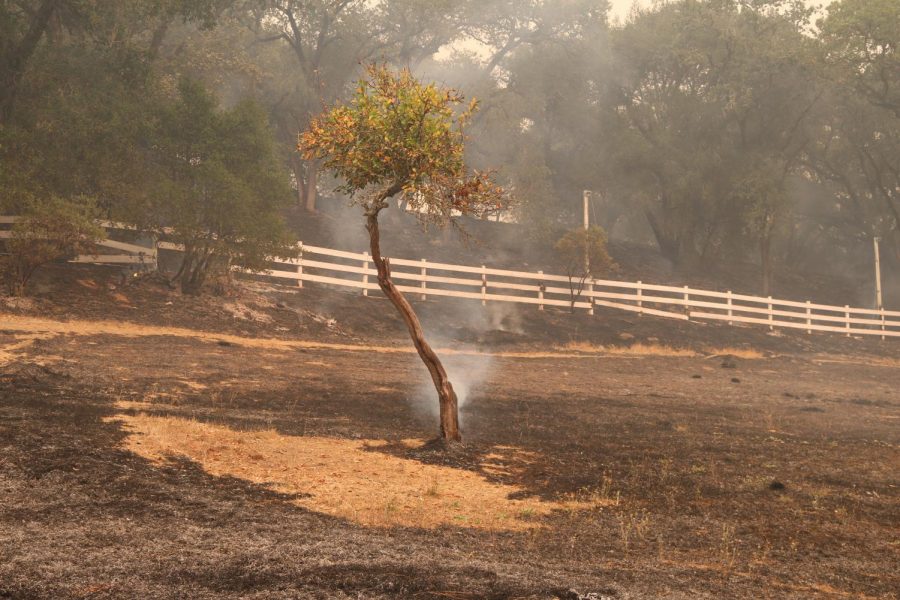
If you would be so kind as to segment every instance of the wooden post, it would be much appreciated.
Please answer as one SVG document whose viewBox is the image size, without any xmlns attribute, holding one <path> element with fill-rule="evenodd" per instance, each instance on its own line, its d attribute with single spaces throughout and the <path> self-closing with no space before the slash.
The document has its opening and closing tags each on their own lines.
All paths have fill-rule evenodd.
<svg viewBox="0 0 900 600">
<path fill-rule="evenodd" d="M 539 310 L 542 311 L 544 310 L 544 306 L 543 302 L 544 298 L 544 292 L 545 286 L 543 280 L 540 280 L 538 288 Z M 542 271 L 538 271 L 538 274 L 542 276 L 544 271 L 540 270 Z"/>
<path fill-rule="evenodd" d="M 879 246 L 880 238 L 876 236 L 873 240 L 874 244 L 874 260 L 875 266 L 876 288 L 876 308 L 883 311 L 883 305 L 880 260 L 880 251 Z"/>
<path fill-rule="evenodd" d="M 882 332 L 884 332 L 886 328 L 885 319 L 885 310 L 882 306 L 880 309 L 881 315 L 881 328 Z M 886 338 L 886 335 L 882 335 L 881 338 L 883 342 Z"/>
<path fill-rule="evenodd" d="M 812 325 L 811 312 L 811 301 L 807 299 L 806 303 L 807 307 L 806 306 L 807 324 L 808 327 L 807 332 L 808 334 L 812 334 L 811 323 Z"/>
<path fill-rule="evenodd" d="M 684 313 L 690 316 L 690 305 L 689 288 L 686 284 L 684 287 L 683 301 L 684 299 Z"/>
<path fill-rule="evenodd" d="M 363 289 L 363 295 L 368 297 L 368 287 L 369 279 L 368 272 L 369 256 L 368 252 L 363 252 L 364 258 L 362 265 L 365 270 L 363 276 L 362 281 L 365 287 Z"/>
<path fill-rule="evenodd" d="M 639 316 L 643 316 L 643 312 L 642 308 L 643 306 L 642 297 L 642 284 L 641 280 L 636 282 L 636 287 L 637 305 L 639 309 Z"/>
<path fill-rule="evenodd" d="M 594 315 L 594 297 L 593 293 L 594 289 L 594 281 L 592 278 L 591 281 L 588 285 L 588 300 L 590 305 L 588 310 L 588 314 L 592 316 Z"/>
<path fill-rule="evenodd" d="M 728 318 L 733 317 L 733 310 L 732 308 L 733 304 L 732 295 L 732 291 L 728 289 L 727 294 L 727 314 Z M 733 321 L 729 319 L 728 324 L 733 326 Z"/>
<path fill-rule="evenodd" d="M 772 296 L 768 296 L 768 315 L 769 327 L 770 331 L 774 331 L 774 327 L 773 323 L 774 319 L 773 309 Z"/>
<path fill-rule="evenodd" d="M 421 296 L 420 297 L 423 302 L 427 299 L 427 292 L 425 291 L 427 287 L 425 279 L 427 275 L 426 260 L 424 257 L 421 261 L 422 265 L 421 270 L 422 281 L 420 286 L 422 290 Z"/>
<path fill-rule="evenodd" d="M 846 330 L 847 330 L 846 337 L 851 337 L 850 328 L 851 330 L 851 324 L 850 320 L 851 316 L 850 314 L 849 305 L 845 305 Z"/>
<path fill-rule="evenodd" d="M 298 287 L 303 288 L 303 278 L 302 280 L 303 272 L 303 263 L 302 265 L 303 257 L 303 243 L 302 241 L 298 243 L 299 250 L 297 268 L 297 272 L 300 277 L 302 277 L 298 279 Z"/>
<path fill-rule="evenodd" d="M 486 268 L 485 265 L 482 265 L 482 285 L 481 289 L 482 303 L 483 306 L 486 306 L 487 280 Z"/>
</svg>

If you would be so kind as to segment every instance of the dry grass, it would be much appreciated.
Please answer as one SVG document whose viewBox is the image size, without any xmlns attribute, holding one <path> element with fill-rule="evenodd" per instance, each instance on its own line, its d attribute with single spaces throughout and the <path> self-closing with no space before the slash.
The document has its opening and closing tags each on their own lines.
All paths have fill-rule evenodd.
<svg viewBox="0 0 900 600">
<path fill-rule="evenodd" d="M 729 355 L 743 359 L 752 360 L 765 359 L 766 355 L 759 351 L 751 348 L 744 348 L 724 347 L 722 348 L 713 348 L 705 350 L 706 355 L 721 356 Z"/>
<path fill-rule="evenodd" d="M 29 334 L 13 336 L 15 341 L 11 343 L 0 346 L 0 366 L 3 366 L 21 358 L 16 353 L 29 347 L 39 340 L 46 340 L 55 336 L 52 334 L 42 333 L 44 334 Z M 59 358 L 57 357 L 44 357 L 45 360 Z"/>
<path fill-rule="evenodd" d="M 893 368 L 900 368 L 900 359 L 885 357 L 867 357 L 864 359 L 856 359 L 852 357 L 832 356 L 827 355 L 821 358 L 818 358 L 813 361 L 817 364 L 839 364 L 854 365 L 873 366 Z"/>
<path fill-rule="evenodd" d="M 274 431 L 236 431 L 225 427 L 174 417 L 159 417 L 138 413 L 116 416 L 130 433 L 125 443 L 128 450 L 155 462 L 163 462 L 170 456 L 184 456 L 197 463 L 213 476 L 230 476 L 269 486 L 278 492 L 298 495 L 294 502 L 308 509 L 374 527 L 399 526 L 433 528 L 449 525 L 495 530 L 522 530 L 540 526 L 536 518 L 557 510 L 576 510 L 596 507 L 596 501 L 589 504 L 573 500 L 565 502 L 545 502 L 535 499 L 510 499 L 510 495 L 521 491 L 519 487 L 489 482 L 476 473 L 444 466 L 426 464 L 376 451 L 385 441 L 286 436 Z M 490 459 L 489 468 L 505 463 L 513 464 L 527 458 L 515 449 L 498 447 Z M 414 448 L 423 442 L 407 439 L 404 444 Z M 135 402 L 121 407 L 135 409 Z"/>
<path fill-rule="evenodd" d="M 635 343 L 629 346 L 600 346 L 581 341 L 577 342 L 573 341 L 560 348 L 567 351 L 591 354 L 598 354 L 618 356 L 651 356 L 674 357 L 692 357 L 697 356 L 696 352 L 685 348 L 677 348 L 665 345 Z"/>
<path fill-rule="evenodd" d="M 210 343 L 225 342 L 242 347 L 286 352 L 300 348 L 307 349 L 322 349 L 355 352 L 370 352 L 400 354 L 411 354 L 416 352 L 412 346 L 381 346 L 345 344 L 271 338 L 254 338 L 222 333 L 215 333 L 176 327 L 154 326 L 123 322 L 74 320 L 65 322 L 35 317 L 26 317 L 14 315 L 4 315 L 4 329 L 12 331 L 36 332 L 82 336 L 109 335 L 133 337 L 167 336 L 193 339 Z M 437 348 L 441 355 L 490 356 L 505 358 L 537 359 L 554 358 L 579 359 L 596 354 L 626 358 L 640 356 L 659 356 L 682 357 L 697 356 L 692 350 L 637 343 L 627 348 L 595 346 L 585 343 L 574 343 L 546 352 L 485 352 L 447 348 Z"/>
</svg>

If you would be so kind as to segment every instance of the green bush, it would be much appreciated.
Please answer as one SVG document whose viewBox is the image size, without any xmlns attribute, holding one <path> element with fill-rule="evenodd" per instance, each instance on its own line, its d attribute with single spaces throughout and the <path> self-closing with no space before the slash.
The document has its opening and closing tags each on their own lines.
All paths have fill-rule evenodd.
<svg viewBox="0 0 900 600">
<path fill-rule="evenodd" d="M 90 251 L 95 243 L 105 239 L 104 229 L 95 224 L 96 208 L 93 202 L 85 198 L 65 199 L 53 196 L 44 200 L 28 202 L 21 219 L 13 227 L 11 237 L 6 240 L 6 254 L 0 258 L 0 271 L 9 294 L 15 296 L 24 295 L 27 284 L 37 269 L 43 265 L 58 260 L 72 257 Z"/>
</svg>

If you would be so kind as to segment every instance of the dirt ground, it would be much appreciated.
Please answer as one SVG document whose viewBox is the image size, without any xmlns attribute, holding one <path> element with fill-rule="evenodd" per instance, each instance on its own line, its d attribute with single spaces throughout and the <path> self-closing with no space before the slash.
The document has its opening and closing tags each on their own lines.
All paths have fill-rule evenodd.
<svg viewBox="0 0 900 600">
<path fill-rule="evenodd" d="M 418 303 L 461 393 L 464 446 L 449 453 L 428 444 L 437 426 L 426 371 L 407 347 L 397 318 L 382 315 L 384 301 L 313 288 L 301 291 L 252 285 L 234 298 L 185 299 L 150 281 L 123 285 L 111 270 L 88 269 L 46 272 L 33 300 L 0 304 L 0 598 L 612 598 L 897 598 L 900 582 L 900 344 L 835 336 L 769 335 L 763 330 L 694 325 L 608 313 L 593 317 L 545 311 L 488 313 L 479 304 Z"/>
</svg>

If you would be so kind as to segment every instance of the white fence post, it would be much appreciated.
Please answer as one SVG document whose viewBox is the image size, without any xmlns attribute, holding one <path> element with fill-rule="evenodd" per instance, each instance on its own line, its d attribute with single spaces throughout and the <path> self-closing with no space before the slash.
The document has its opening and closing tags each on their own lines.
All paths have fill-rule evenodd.
<svg viewBox="0 0 900 600">
<path fill-rule="evenodd" d="M 422 290 L 420 298 L 424 302 L 427 298 L 426 285 L 427 269 L 426 264 L 426 259 L 422 257 L 421 261 L 422 265 L 421 270 L 422 281 L 420 286 Z"/>
<path fill-rule="evenodd" d="M 733 306 L 732 291 L 728 289 L 727 294 L 727 317 L 733 317 Z M 729 320 L 728 323 L 730 326 L 733 325 L 733 321 Z"/>
<path fill-rule="evenodd" d="M 773 323 L 774 319 L 773 309 L 772 296 L 768 296 L 768 315 L 769 327 L 770 331 L 774 331 L 774 327 Z"/>
<path fill-rule="evenodd" d="M 303 243 L 302 241 L 298 243 L 299 250 L 297 268 L 297 272 L 300 278 L 298 280 L 298 287 L 303 288 L 303 278 L 302 280 L 303 272 L 303 263 L 302 265 L 303 257 Z"/>
<path fill-rule="evenodd" d="M 363 292 L 363 296 L 368 296 L 368 287 L 369 279 L 368 270 L 369 256 L 368 252 L 363 252 L 364 258 L 362 266 L 365 271 L 363 274 L 362 281 L 364 285 Z"/>
<path fill-rule="evenodd" d="M 850 328 L 851 330 L 851 325 L 850 318 L 851 318 L 849 305 L 845 305 L 846 330 L 847 330 L 846 337 L 851 337 Z"/>
<path fill-rule="evenodd" d="M 636 285 L 637 305 L 639 309 L 639 316 L 643 316 L 642 286 L 642 282 L 637 280 Z"/>
<path fill-rule="evenodd" d="M 594 281 L 592 278 L 588 288 L 588 298 L 590 306 L 589 305 L 588 314 L 592 316 L 594 315 L 594 294 L 593 296 L 594 288 Z"/>
<path fill-rule="evenodd" d="M 539 310 L 542 311 L 544 310 L 544 306 L 543 302 L 544 298 L 544 293 L 545 285 L 542 279 L 539 283 L 538 288 Z M 537 272 L 539 275 L 543 276 L 543 270 Z"/>
<path fill-rule="evenodd" d="M 689 286 L 685 285 L 684 288 L 683 301 L 684 299 L 684 313 L 690 315 L 690 305 Z"/>
<path fill-rule="evenodd" d="M 812 323 L 811 314 L 811 301 L 807 299 L 806 304 L 806 313 L 807 317 L 806 322 L 808 328 L 807 331 L 808 334 L 812 334 L 812 330 L 811 327 Z"/>
<path fill-rule="evenodd" d="M 484 306 L 486 305 L 487 283 L 486 265 L 481 265 L 482 271 L 482 285 L 481 289 L 482 305 Z"/>
<path fill-rule="evenodd" d="M 881 329 L 883 333 L 886 329 L 885 324 L 885 310 L 883 307 L 880 309 L 881 317 Z M 881 338 L 883 342 L 886 338 L 886 336 L 882 334 Z"/>
</svg>

